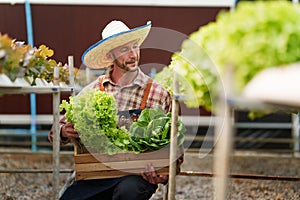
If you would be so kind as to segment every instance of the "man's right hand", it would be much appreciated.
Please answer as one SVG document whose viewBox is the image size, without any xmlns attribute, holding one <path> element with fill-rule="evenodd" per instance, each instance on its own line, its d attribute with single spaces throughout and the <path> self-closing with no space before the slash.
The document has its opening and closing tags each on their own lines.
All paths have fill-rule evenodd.
<svg viewBox="0 0 300 200">
<path fill-rule="evenodd" d="M 72 123 L 68 122 L 65 122 L 67 123 L 63 125 L 61 129 L 61 136 L 65 138 L 75 139 L 80 137 L 79 136 L 78 131 L 77 133 L 74 129 L 74 125 Z"/>
</svg>

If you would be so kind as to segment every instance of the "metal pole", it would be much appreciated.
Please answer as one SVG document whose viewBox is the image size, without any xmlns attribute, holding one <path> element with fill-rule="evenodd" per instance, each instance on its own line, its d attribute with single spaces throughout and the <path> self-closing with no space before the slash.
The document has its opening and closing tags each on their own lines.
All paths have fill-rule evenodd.
<svg viewBox="0 0 300 200">
<path fill-rule="evenodd" d="M 75 96 L 75 89 L 74 74 L 74 57 L 72 56 L 68 56 L 68 60 L 69 72 L 69 78 L 70 86 L 73 87 L 73 90 L 71 94 L 73 96 Z"/>
<path fill-rule="evenodd" d="M 174 87 L 173 91 L 172 110 L 171 133 L 170 138 L 170 150 L 169 171 L 169 177 L 168 200 L 173 200 L 175 199 L 176 187 L 176 168 L 177 162 L 176 164 L 177 156 L 177 142 L 178 122 L 178 115 L 179 111 L 178 98 L 178 86 L 177 75 L 174 69 Z"/>
<path fill-rule="evenodd" d="M 292 125 L 293 129 L 292 130 L 294 142 L 293 147 L 293 152 L 295 156 L 299 154 L 299 150 L 300 148 L 298 140 L 299 140 L 300 136 L 300 128 L 299 121 L 300 123 L 299 118 L 300 118 L 299 114 L 300 116 L 299 112 L 298 114 L 292 114 Z M 299 6 L 299 0 L 292 0 L 294 6 Z"/>
<path fill-rule="evenodd" d="M 36 151 L 37 150 L 36 141 L 37 141 L 36 136 L 36 95 L 35 93 L 31 93 L 30 96 L 30 103 L 31 121 L 30 127 L 32 146 L 32 151 Z M 32 47 L 34 46 L 33 37 L 32 18 L 31 12 L 31 8 L 29 0 L 26 0 L 25 3 L 26 24 L 27 31 L 28 45 L 29 43 Z"/>
<path fill-rule="evenodd" d="M 267 175 L 253 174 L 229 174 L 230 179 L 231 178 L 238 179 L 244 179 L 263 180 L 268 180 L 285 181 L 300 181 L 300 177 L 286 176 Z M 203 177 L 214 177 L 214 174 L 209 172 L 202 172 L 184 171 L 186 172 L 181 172 L 177 175 L 180 176 L 186 176 Z"/>
<path fill-rule="evenodd" d="M 91 81 L 91 73 L 90 68 L 87 67 L 86 70 L 86 84 L 89 84 Z"/>
<path fill-rule="evenodd" d="M 60 163 L 59 159 L 60 143 L 60 134 L 59 123 L 60 113 L 59 109 L 60 101 L 60 92 L 58 89 L 57 91 L 53 93 L 53 132 L 54 130 L 53 137 L 53 186 L 54 200 L 57 200 L 59 197 L 59 177 Z M 54 69 L 54 85 L 57 86 L 59 85 L 59 68 L 57 65 Z"/>
<path fill-rule="evenodd" d="M 74 170 L 71 176 L 71 177 L 68 178 L 65 185 L 63 187 L 59 192 L 59 198 L 61 198 L 61 197 L 69 186 L 70 186 L 75 179 L 76 173 Z"/>
<path fill-rule="evenodd" d="M 74 57 L 72 56 L 68 56 L 69 75 L 69 78 L 70 86 L 73 87 L 73 91 L 71 93 L 72 96 L 75 96 L 75 91 L 74 74 Z M 70 186 L 75 179 L 76 174 L 75 170 L 66 182 L 65 184 L 59 192 L 59 196 L 58 197 L 60 198 L 68 187 Z"/>
<path fill-rule="evenodd" d="M 53 173 L 53 169 L 0 169 L 0 173 Z M 62 169 L 61 168 L 60 173 L 72 173 L 75 171 L 72 169 Z"/>
<path fill-rule="evenodd" d="M 293 151 L 294 155 L 300 154 L 299 153 L 300 148 L 299 146 L 300 130 L 300 126 L 299 122 L 300 120 L 299 113 L 297 114 L 292 114 L 292 126 L 293 142 Z"/>
</svg>

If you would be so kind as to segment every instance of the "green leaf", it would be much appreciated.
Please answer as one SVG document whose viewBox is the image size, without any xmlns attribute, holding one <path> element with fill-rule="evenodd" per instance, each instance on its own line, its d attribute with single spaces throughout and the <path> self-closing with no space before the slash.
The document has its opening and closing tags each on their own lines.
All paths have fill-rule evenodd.
<svg viewBox="0 0 300 200">
<path fill-rule="evenodd" d="M 165 87 L 170 89 L 174 70 L 181 79 L 179 79 L 180 93 L 189 96 L 188 87 L 191 91 L 195 98 L 183 102 L 189 107 L 193 107 L 198 108 L 200 105 L 209 111 L 215 112 L 216 99 L 218 98 L 218 85 L 228 70 L 234 71 L 232 79 L 235 93 L 241 93 L 248 82 L 255 76 L 264 69 L 272 67 L 280 67 L 292 63 L 300 61 L 300 6 L 296 6 L 290 1 L 243 1 L 238 3 L 236 9 L 232 10 L 223 10 L 217 15 L 216 20 L 200 27 L 199 30 L 191 34 L 182 44 L 180 52 L 175 52 L 172 56 L 171 64 L 155 75 L 155 80 Z"/>
<path fill-rule="evenodd" d="M 141 112 L 141 115 L 137 122 L 131 124 L 129 133 L 124 127 L 117 128 L 117 122 L 118 118 L 116 105 L 113 97 L 96 89 L 89 89 L 74 97 L 70 97 L 69 104 L 67 101 L 63 100 L 60 106 L 61 110 L 66 110 L 66 115 L 67 120 L 73 123 L 75 128 L 80 134 L 81 141 L 90 148 L 99 153 L 105 153 L 111 155 L 119 152 L 130 151 L 135 153 L 159 149 L 169 143 L 169 135 L 171 115 L 170 113 L 165 114 L 159 109 L 146 109 Z M 183 127 L 182 123 L 179 123 L 179 130 L 182 131 Z"/>
<path fill-rule="evenodd" d="M 138 119 L 139 122 L 149 123 L 152 120 L 159 117 L 164 116 L 164 114 L 162 110 L 158 109 L 144 109 L 141 113 Z"/>
</svg>

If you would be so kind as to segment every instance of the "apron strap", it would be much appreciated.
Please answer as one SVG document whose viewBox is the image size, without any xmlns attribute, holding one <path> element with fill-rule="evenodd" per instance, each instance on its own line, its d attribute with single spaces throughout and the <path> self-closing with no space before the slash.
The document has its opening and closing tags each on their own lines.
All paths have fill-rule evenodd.
<svg viewBox="0 0 300 200">
<path fill-rule="evenodd" d="M 144 96 L 142 100 L 142 102 L 140 106 L 140 108 L 142 111 L 145 107 L 150 91 L 150 89 L 152 85 L 152 78 L 149 78 L 148 81 L 147 85 L 144 92 Z"/>
<path fill-rule="evenodd" d="M 100 91 L 103 91 L 104 93 L 105 89 L 103 85 L 103 81 L 105 77 L 104 75 L 100 77 L 99 83 L 99 87 Z"/>
<path fill-rule="evenodd" d="M 140 108 L 142 110 L 144 109 L 149 95 L 152 84 L 152 80 L 153 82 L 152 78 L 149 78 L 148 81 L 147 85 L 144 91 L 144 95 L 141 103 Z M 105 89 L 103 85 L 103 81 L 105 77 L 106 76 L 101 76 L 103 77 L 100 77 L 99 83 L 99 87 L 100 91 L 105 91 Z"/>
</svg>

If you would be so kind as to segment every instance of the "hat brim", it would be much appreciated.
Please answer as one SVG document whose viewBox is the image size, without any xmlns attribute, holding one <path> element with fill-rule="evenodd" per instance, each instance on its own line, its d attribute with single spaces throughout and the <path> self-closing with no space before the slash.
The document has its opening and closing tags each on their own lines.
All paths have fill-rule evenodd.
<svg viewBox="0 0 300 200">
<path fill-rule="evenodd" d="M 108 67 L 112 65 L 112 61 L 108 59 L 106 55 L 113 49 L 120 46 L 125 44 L 131 41 L 137 40 L 139 45 L 141 45 L 148 35 L 151 28 L 151 22 L 148 22 L 146 25 L 142 26 L 123 32 L 116 34 L 99 41 L 93 45 L 88 48 L 83 54 L 82 56 L 82 60 L 83 64 L 89 68 L 94 69 L 103 69 Z"/>
</svg>

